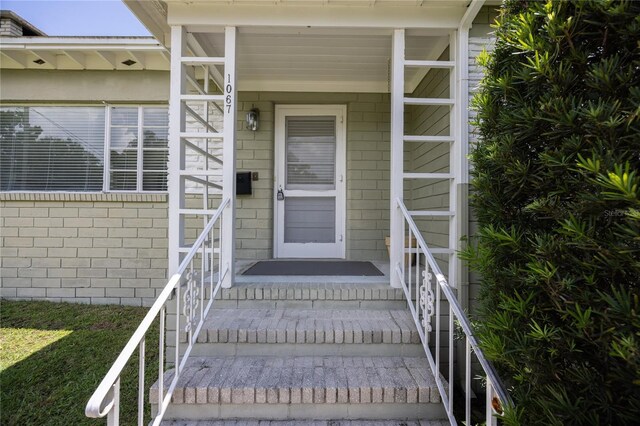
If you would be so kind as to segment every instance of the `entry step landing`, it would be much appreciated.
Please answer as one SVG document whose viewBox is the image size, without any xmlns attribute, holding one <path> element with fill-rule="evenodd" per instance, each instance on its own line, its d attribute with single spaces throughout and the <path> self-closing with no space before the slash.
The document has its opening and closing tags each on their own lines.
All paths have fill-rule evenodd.
<svg viewBox="0 0 640 426">
<path fill-rule="evenodd" d="M 380 421 L 372 420 L 273 420 L 228 420 L 206 421 L 171 420 L 173 421 L 165 421 L 160 424 L 163 426 L 299 426 L 395 426 L 448 426 L 449 422 L 445 420 L 433 420 L 429 421 L 425 420 L 384 420 Z"/>
<path fill-rule="evenodd" d="M 356 343 L 370 344 L 383 343 L 393 344 L 408 343 L 416 344 L 421 342 L 409 310 L 338 310 L 328 309 L 324 310 L 304 309 L 214 309 L 205 323 L 199 342 L 206 343 L 321 343 L 329 344 Z"/>
<path fill-rule="evenodd" d="M 214 309 L 219 308 L 288 308 L 311 309 L 407 309 L 402 289 L 392 288 L 388 282 L 317 282 L 297 281 L 298 277 L 293 281 L 267 282 L 240 282 L 228 289 L 223 289 L 218 293 Z"/>
</svg>

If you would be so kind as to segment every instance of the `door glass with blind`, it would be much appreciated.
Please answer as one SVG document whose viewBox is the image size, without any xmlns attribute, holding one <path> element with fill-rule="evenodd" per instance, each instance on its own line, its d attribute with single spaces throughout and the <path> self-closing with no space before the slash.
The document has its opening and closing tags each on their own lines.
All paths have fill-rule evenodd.
<svg viewBox="0 0 640 426">
<path fill-rule="evenodd" d="M 278 107 L 276 114 L 276 195 L 275 199 L 276 219 L 275 253 L 276 257 L 344 258 L 344 141 L 344 107 L 328 106 Z"/>
</svg>

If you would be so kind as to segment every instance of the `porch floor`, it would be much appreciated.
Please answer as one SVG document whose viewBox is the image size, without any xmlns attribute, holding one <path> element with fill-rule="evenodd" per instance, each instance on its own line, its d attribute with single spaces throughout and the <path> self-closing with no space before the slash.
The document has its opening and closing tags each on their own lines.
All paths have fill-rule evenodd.
<svg viewBox="0 0 640 426">
<path fill-rule="evenodd" d="M 243 275 L 241 274 L 259 261 L 247 261 L 241 260 L 236 262 L 236 276 L 235 280 L 236 284 L 276 283 L 281 284 L 300 284 L 304 283 L 313 284 L 319 283 L 326 284 L 336 283 L 337 284 L 342 283 L 365 284 L 363 283 L 390 284 L 390 263 L 387 261 L 372 261 L 370 262 L 384 274 L 380 276 L 307 276 L 303 275 L 297 276 L 272 276 L 250 275 Z M 278 259 L 281 260 L 291 260 L 289 259 Z M 314 260 L 312 259 L 303 259 L 306 260 Z"/>
</svg>

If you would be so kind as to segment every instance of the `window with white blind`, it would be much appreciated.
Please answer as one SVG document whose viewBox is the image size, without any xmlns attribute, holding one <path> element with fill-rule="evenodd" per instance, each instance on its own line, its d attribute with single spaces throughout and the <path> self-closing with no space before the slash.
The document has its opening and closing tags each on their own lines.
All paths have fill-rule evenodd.
<svg viewBox="0 0 640 426">
<path fill-rule="evenodd" d="M 0 107 L 0 191 L 53 191 L 94 192 L 103 190 L 104 147 L 105 143 L 105 107 L 84 107 L 31 106 L 27 107 Z"/>
<path fill-rule="evenodd" d="M 138 107 L 112 107 L 110 111 L 109 164 L 109 190 L 114 191 L 166 191 L 167 185 L 168 127 L 168 116 L 166 108 Z"/>
<path fill-rule="evenodd" d="M 49 191 L 78 192 L 124 191 L 143 192 L 159 192 L 167 190 L 168 120 L 167 107 L 42 106 L 1 106 L 0 111 L 0 191 L 44 192 Z"/>
</svg>

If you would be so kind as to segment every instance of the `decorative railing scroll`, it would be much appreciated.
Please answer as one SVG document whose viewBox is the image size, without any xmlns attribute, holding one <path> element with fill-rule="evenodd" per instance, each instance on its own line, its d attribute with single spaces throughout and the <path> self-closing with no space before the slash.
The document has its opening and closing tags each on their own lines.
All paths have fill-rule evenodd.
<svg viewBox="0 0 640 426">
<path fill-rule="evenodd" d="M 428 246 L 402 200 L 396 199 L 397 208 L 401 210 L 404 218 L 404 228 L 407 232 L 402 248 L 404 264 L 391 265 L 392 272 L 397 274 L 416 325 L 450 423 L 455 426 L 461 422 L 467 425 L 472 425 L 471 410 L 472 392 L 472 362 L 474 357 L 486 378 L 485 390 L 486 394 L 485 405 L 486 425 L 497 425 L 498 419 L 504 412 L 504 407 L 514 405 L 491 363 L 487 360 L 478 344 L 470 322 L 463 310 L 454 292 L 441 270 L 432 251 Z M 454 388 L 457 381 L 453 366 L 457 363 L 464 366 L 463 378 L 464 400 L 464 410 L 459 403 L 454 406 Z M 441 353 L 446 353 L 447 357 L 444 361 Z M 465 342 L 461 351 L 461 340 Z"/>
</svg>

